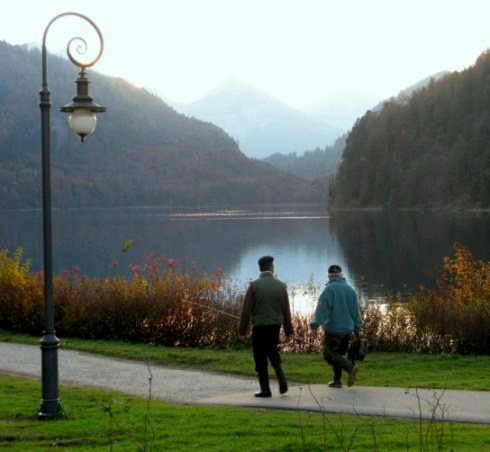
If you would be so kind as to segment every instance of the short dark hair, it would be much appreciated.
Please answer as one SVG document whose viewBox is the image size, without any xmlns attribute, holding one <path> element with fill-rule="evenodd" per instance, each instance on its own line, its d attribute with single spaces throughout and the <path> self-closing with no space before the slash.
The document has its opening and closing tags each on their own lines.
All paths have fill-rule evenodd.
<svg viewBox="0 0 490 452">
<path fill-rule="evenodd" d="M 258 261 L 258 266 L 259 264 L 260 271 L 266 271 L 270 269 L 274 261 L 274 257 L 270 256 L 262 256 Z"/>
</svg>

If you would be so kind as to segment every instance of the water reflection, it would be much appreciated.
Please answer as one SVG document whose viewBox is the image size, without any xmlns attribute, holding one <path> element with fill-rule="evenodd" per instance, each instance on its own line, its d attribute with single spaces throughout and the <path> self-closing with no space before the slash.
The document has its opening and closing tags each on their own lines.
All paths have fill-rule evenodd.
<svg viewBox="0 0 490 452">
<path fill-rule="evenodd" d="M 455 242 L 467 246 L 479 259 L 490 260 L 490 212 L 401 211 L 397 212 L 337 212 L 332 215 L 332 222 L 348 266 L 354 274 L 356 279 L 362 277 L 368 282 L 370 297 L 375 297 L 376 293 L 395 292 L 407 287 L 414 288 L 421 283 L 430 284 L 432 270 L 441 266 L 443 257 L 453 255 Z"/>
<path fill-rule="evenodd" d="M 176 210 L 160 208 L 94 209 L 60 210 L 53 212 L 53 252 L 55 273 L 78 266 L 84 274 L 95 277 L 107 277 L 112 261 L 118 261 L 117 273 L 129 276 L 129 263 L 139 263 L 144 256 L 152 252 L 179 260 L 196 261 L 198 270 L 211 273 L 220 268 L 242 288 L 258 274 L 257 259 L 266 253 L 276 257 L 276 272 L 298 295 L 298 299 L 313 306 L 316 298 L 311 294 L 322 289 L 326 278 L 326 270 L 331 263 L 337 263 L 343 267 L 347 277 L 362 293 L 363 300 L 383 299 L 387 293 L 399 291 L 405 287 L 414 288 L 420 282 L 428 283 L 428 270 L 441 265 L 443 256 L 452 255 L 455 241 L 468 246 L 479 259 L 490 260 L 490 212 L 326 212 L 322 206 L 272 206 L 222 209 Z M 0 249 L 23 246 L 26 256 L 33 258 L 33 270 L 42 268 L 42 248 L 41 211 L 2 211 L 0 215 Z M 122 251 L 123 242 L 134 239 L 134 246 L 126 253 Z"/>
</svg>

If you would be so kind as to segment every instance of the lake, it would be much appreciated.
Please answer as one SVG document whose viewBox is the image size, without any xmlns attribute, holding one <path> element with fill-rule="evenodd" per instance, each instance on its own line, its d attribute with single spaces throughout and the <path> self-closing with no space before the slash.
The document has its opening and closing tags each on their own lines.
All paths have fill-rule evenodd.
<svg viewBox="0 0 490 452">
<path fill-rule="evenodd" d="M 387 294 L 406 288 L 414 288 L 420 283 L 430 284 L 429 270 L 441 266 L 443 257 L 453 255 L 453 246 L 457 242 L 469 247 L 478 259 L 490 260 L 490 212 L 438 211 L 351 211 L 327 212 L 323 206 L 311 205 L 251 206 L 228 208 L 170 209 L 157 207 L 53 210 L 53 270 L 58 273 L 78 267 L 82 273 L 92 277 L 107 277 L 115 260 L 119 265 L 112 270 L 113 274 L 130 276 L 129 264 L 138 264 L 150 253 L 186 262 L 187 267 L 194 261 L 199 271 L 213 273 L 219 268 L 240 287 L 245 288 L 248 281 L 258 275 L 257 259 L 264 254 L 274 255 L 276 274 L 292 288 L 310 285 L 320 290 L 325 284 L 327 267 L 334 262 L 341 265 L 348 280 L 359 290 L 363 301 L 383 301 Z M 25 257 L 32 258 L 32 270 L 42 269 L 42 214 L 40 210 L 20 211 L 0 211 L 0 249 L 23 247 Z M 121 250 L 127 239 L 135 242 L 126 253 Z M 315 301 L 310 295 L 307 304 L 310 310 Z"/>
</svg>

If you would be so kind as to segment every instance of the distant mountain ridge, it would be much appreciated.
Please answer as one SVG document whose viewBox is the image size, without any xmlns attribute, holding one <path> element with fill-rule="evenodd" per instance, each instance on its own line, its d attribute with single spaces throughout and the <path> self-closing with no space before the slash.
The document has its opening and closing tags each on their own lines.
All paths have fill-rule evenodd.
<svg viewBox="0 0 490 452">
<path fill-rule="evenodd" d="M 52 94 L 51 127 L 52 173 L 52 195 L 54 207 L 68 207 L 212 205 L 295 202 L 324 202 L 327 190 L 275 169 L 267 164 L 247 158 L 239 149 L 235 141 L 217 126 L 183 116 L 146 90 L 137 88 L 120 78 L 108 77 L 89 70 L 91 92 L 97 102 L 107 107 L 107 112 L 99 116 L 96 132 L 83 145 L 69 129 L 66 114 L 59 113 L 59 106 L 71 100 L 75 89 L 73 81 L 79 69 L 65 59 L 50 55 L 48 59 L 49 88 Z M 41 81 L 40 52 L 19 46 L 12 46 L 0 40 L 0 133 L 0 209 L 37 208 L 41 205 L 41 177 L 39 92 Z"/>
<path fill-rule="evenodd" d="M 305 151 L 330 144 L 342 134 L 340 130 L 291 107 L 259 89 L 248 85 L 236 79 L 231 78 L 222 83 L 198 100 L 190 104 L 175 106 L 179 111 L 188 116 L 211 122 L 220 127 L 237 141 L 241 150 L 249 157 L 263 158 L 275 153 L 287 154 L 293 152 L 301 153 Z"/>
<path fill-rule="evenodd" d="M 368 93 L 359 91 L 353 88 L 346 92 L 338 92 L 332 93 L 326 97 L 321 98 L 312 104 L 305 106 L 300 110 L 311 116 L 332 125 L 344 133 L 350 131 L 354 125 L 357 119 L 361 118 L 369 110 L 379 110 L 385 101 L 394 100 L 401 102 L 407 101 L 413 93 L 429 84 L 431 80 L 437 81 L 449 73 L 446 71 L 442 71 L 431 76 L 427 77 L 411 86 L 402 90 L 397 94 L 381 101 L 372 98 Z M 359 104 L 369 105 L 367 109 L 360 109 Z"/>
<path fill-rule="evenodd" d="M 400 91 L 397 95 L 383 101 L 377 104 L 372 110 L 374 111 L 378 111 L 382 109 L 384 103 L 392 101 L 399 103 L 404 104 L 408 103 L 411 97 L 418 91 L 426 87 L 431 83 L 437 82 L 445 77 L 451 73 L 448 71 L 440 71 L 440 72 L 425 78 L 414 84 Z"/>
</svg>

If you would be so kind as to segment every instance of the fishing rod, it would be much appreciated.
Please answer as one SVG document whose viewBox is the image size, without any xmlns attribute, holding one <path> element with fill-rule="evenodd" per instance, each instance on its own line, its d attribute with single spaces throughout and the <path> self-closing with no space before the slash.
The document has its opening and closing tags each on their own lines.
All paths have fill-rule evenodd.
<svg viewBox="0 0 490 452">
<path fill-rule="evenodd" d="M 240 317 L 237 316 L 228 312 L 215 308 L 206 305 L 191 301 L 185 298 L 184 297 L 183 301 L 189 304 L 190 304 L 206 309 L 210 310 L 229 317 L 233 318 L 240 321 Z M 289 336 L 289 338 L 294 341 L 300 342 L 306 345 L 317 348 L 318 347 L 317 345 L 307 341 L 303 339 L 293 335 Z"/>
<path fill-rule="evenodd" d="M 222 310 L 217 309 L 206 305 L 190 301 L 190 300 L 184 298 L 183 300 L 187 303 L 195 305 L 200 307 L 203 308 L 214 311 L 221 314 L 231 317 L 235 319 L 240 320 L 240 317 Z"/>
</svg>

